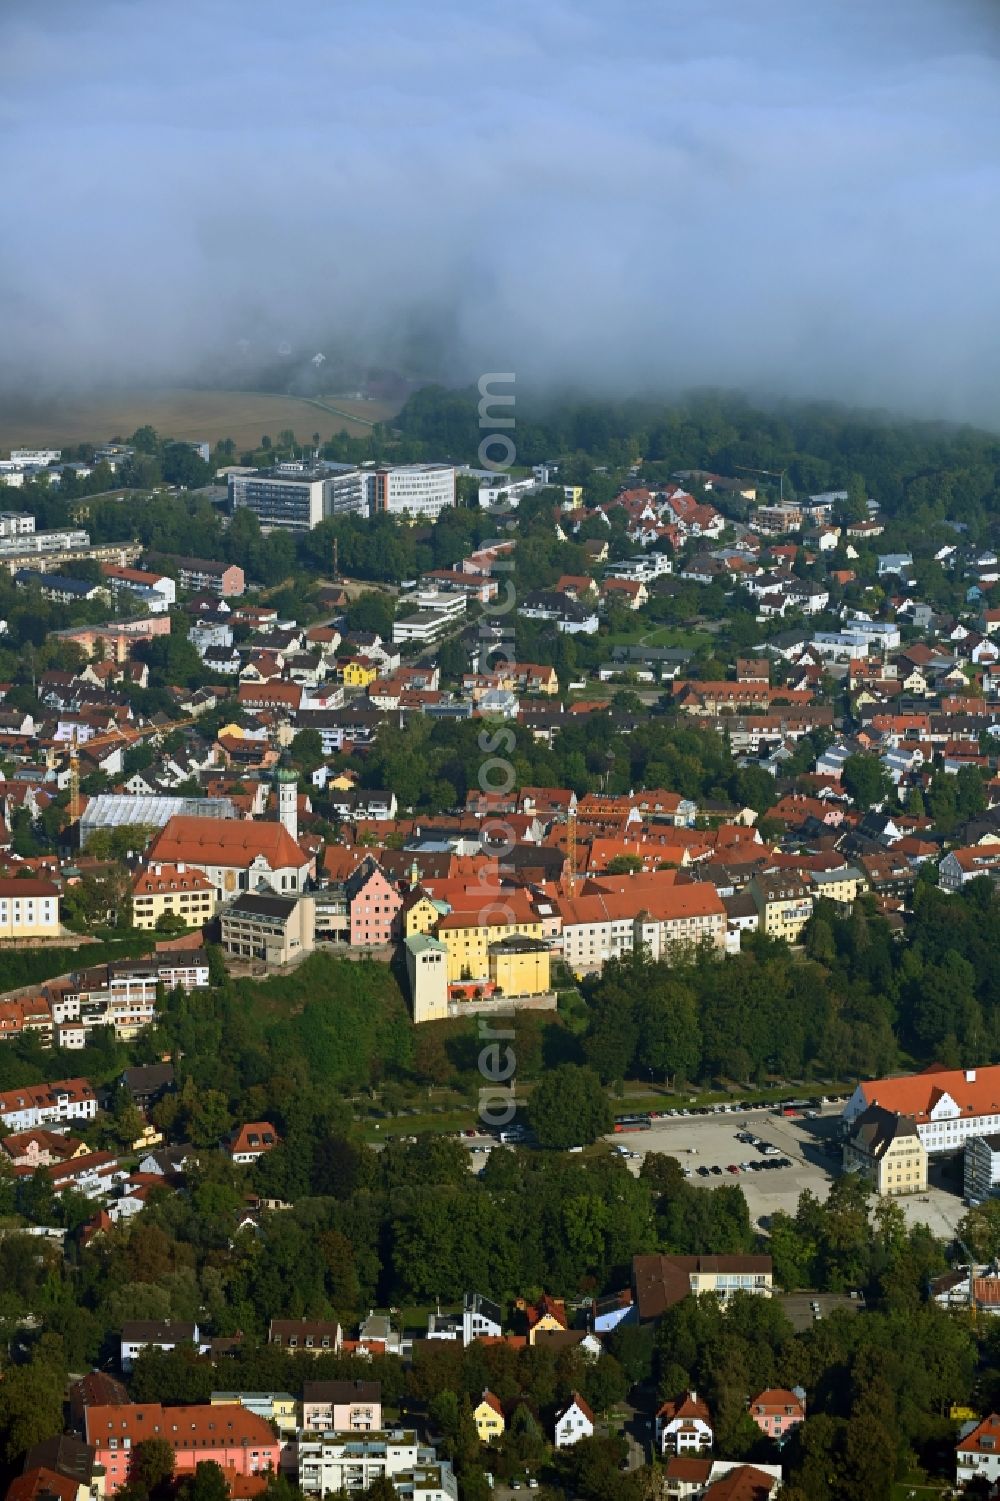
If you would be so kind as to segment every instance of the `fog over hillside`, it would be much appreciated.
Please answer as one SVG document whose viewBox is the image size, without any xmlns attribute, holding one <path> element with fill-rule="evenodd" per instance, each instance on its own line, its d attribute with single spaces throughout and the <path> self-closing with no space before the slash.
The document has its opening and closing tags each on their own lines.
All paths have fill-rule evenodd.
<svg viewBox="0 0 1000 1501">
<path fill-rule="evenodd" d="M 0 164 L 2 176 L 0 388 L 9 392 L 229 374 L 288 361 L 289 378 L 319 350 L 335 365 L 343 353 L 460 380 L 486 369 L 516 369 L 523 381 L 582 381 L 601 391 L 705 383 L 855 400 L 989 423 L 997 421 L 1000 305 L 1000 23 L 994 4 L 925 0 L 876 7 L 861 0 L 698 0 L 511 0 L 503 7 L 286 0 L 279 7 L 192 0 L 9 0 L 0 10 Z"/>
</svg>

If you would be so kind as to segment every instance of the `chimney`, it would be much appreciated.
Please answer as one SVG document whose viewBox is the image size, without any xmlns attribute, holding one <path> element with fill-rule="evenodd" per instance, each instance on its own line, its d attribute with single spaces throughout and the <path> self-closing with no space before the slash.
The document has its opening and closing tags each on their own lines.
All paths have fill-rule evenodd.
<svg viewBox="0 0 1000 1501">
<path fill-rule="evenodd" d="M 967 1069 L 965 1072 L 965 1081 L 968 1083 L 972 1083 L 976 1081 L 976 1069 Z"/>
</svg>

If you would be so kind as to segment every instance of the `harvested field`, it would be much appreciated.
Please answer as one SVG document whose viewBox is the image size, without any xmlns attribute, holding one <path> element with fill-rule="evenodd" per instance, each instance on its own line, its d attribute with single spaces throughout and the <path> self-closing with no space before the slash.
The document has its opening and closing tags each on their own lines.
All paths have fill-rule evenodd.
<svg viewBox="0 0 1000 1501">
<path fill-rule="evenodd" d="M 6 400 L 0 406 L 0 450 L 5 452 L 13 446 L 53 446 L 74 444 L 86 441 L 103 442 L 117 436 L 125 438 L 147 422 L 163 436 L 211 442 L 231 437 L 239 449 L 256 447 L 264 433 L 274 438 L 284 429 L 291 429 L 299 440 L 308 442 L 317 431 L 324 441 L 343 429 L 353 436 L 365 436 L 372 424 L 396 415 L 397 404 L 323 396 L 311 399 L 258 392 L 173 389 L 146 393 L 118 393 L 104 396 L 19 404 Z"/>
</svg>

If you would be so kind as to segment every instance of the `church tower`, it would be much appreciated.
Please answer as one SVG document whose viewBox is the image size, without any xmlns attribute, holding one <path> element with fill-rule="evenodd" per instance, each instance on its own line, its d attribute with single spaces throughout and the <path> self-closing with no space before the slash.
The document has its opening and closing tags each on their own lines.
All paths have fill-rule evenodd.
<svg viewBox="0 0 1000 1501">
<path fill-rule="evenodd" d="M 298 773 L 286 762 L 277 768 L 275 776 L 278 792 L 278 818 L 293 840 L 298 843 L 297 788 L 298 782 Z"/>
</svg>

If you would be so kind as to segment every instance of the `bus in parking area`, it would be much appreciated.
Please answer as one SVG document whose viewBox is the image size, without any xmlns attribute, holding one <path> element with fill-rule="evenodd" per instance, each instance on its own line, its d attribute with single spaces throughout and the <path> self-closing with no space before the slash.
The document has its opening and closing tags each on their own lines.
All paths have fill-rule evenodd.
<svg viewBox="0 0 1000 1501">
<path fill-rule="evenodd" d="M 651 1129 L 652 1121 L 649 1114 L 644 1113 L 619 1116 L 615 1118 L 614 1127 L 615 1132 L 637 1131 Z"/>
</svg>

